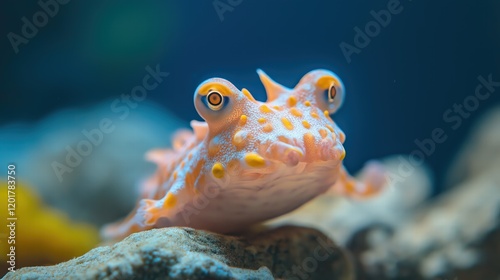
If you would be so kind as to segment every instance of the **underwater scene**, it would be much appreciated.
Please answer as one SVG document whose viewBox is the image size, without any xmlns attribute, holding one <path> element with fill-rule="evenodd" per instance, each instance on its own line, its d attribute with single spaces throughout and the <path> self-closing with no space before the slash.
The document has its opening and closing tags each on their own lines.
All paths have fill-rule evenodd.
<svg viewBox="0 0 500 280">
<path fill-rule="evenodd" d="M 407 0 L 358 1 L 273 1 L 253 0 L 167 1 L 103 1 L 42 0 L 36 1 L 2 1 L 0 11 L 0 176 L 0 279 L 171 279 L 480 280 L 500 280 L 500 1 L 429 1 Z"/>
</svg>

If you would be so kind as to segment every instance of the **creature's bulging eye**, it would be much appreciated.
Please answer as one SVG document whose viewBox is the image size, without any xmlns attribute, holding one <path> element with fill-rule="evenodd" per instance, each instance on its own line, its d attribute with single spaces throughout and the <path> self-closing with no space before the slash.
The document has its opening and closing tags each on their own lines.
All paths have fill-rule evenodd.
<svg viewBox="0 0 500 280">
<path fill-rule="evenodd" d="M 220 93 L 216 91 L 211 91 L 206 97 L 208 107 L 212 110 L 214 111 L 218 111 L 219 110 L 223 107 L 224 103 L 224 98 L 221 93 Z"/>
<path fill-rule="evenodd" d="M 328 99 L 329 102 L 332 103 L 333 103 L 337 94 L 337 89 L 336 91 L 335 85 L 331 85 L 327 91 Z"/>
</svg>

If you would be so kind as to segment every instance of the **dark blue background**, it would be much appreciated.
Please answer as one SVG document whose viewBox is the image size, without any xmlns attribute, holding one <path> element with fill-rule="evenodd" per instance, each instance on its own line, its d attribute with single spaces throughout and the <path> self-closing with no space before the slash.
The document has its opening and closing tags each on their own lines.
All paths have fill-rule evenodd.
<svg viewBox="0 0 500 280">
<path fill-rule="evenodd" d="M 220 76 L 232 81 L 236 86 L 248 88 L 257 99 L 264 100 L 263 90 L 255 73 L 255 68 L 261 68 L 276 80 L 292 87 L 304 73 L 315 68 L 326 68 L 335 72 L 342 78 L 347 89 L 345 106 L 334 118 L 348 135 L 346 165 L 353 171 L 359 169 L 366 160 L 396 153 L 409 153 L 417 148 L 413 140 L 430 137 L 433 129 L 439 127 L 445 130 L 449 138 L 427 159 L 441 183 L 443 173 L 481 113 L 499 102 L 500 90 L 486 101 L 455 131 L 443 119 L 443 113 L 473 93 L 479 76 L 493 74 L 493 80 L 500 80 L 500 1 L 400 1 L 404 11 L 392 17 L 391 23 L 358 54 L 353 55 L 351 64 L 347 63 L 338 45 L 343 41 L 352 44 L 356 26 L 363 28 L 372 18 L 370 11 L 384 9 L 389 1 L 266 1 L 244 0 L 231 11 L 224 13 L 221 21 L 211 1 L 70 1 L 25 45 L 19 46 L 19 53 L 15 54 L 7 38 L 9 32 L 20 34 L 23 15 L 30 19 L 40 8 L 36 1 L 26 2 L 8 0 L 2 2 L 0 9 L 0 52 L 1 58 L 0 87 L 0 125 L 18 121 L 34 121 L 64 107 L 84 107 L 127 93 L 143 79 L 145 66 L 160 64 L 162 70 L 172 73 L 148 98 L 186 120 L 198 118 L 192 103 L 192 94 L 198 84 L 208 77 Z"/>
</svg>

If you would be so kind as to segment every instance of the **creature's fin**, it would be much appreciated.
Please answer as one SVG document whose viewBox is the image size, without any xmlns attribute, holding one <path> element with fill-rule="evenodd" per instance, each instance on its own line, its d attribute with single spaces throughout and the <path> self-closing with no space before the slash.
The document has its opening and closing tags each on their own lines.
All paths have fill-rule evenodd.
<svg viewBox="0 0 500 280">
<path fill-rule="evenodd" d="M 170 192 L 165 197 L 159 200 L 151 199 L 141 199 L 136 207 L 123 221 L 107 225 L 101 230 L 101 236 L 106 240 L 120 240 L 133 233 L 154 228 L 160 218 L 164 218 L 169 219 L 173 217 L 178 207 L 177 196 Z"/>
<path fill-rule="evenodd" d="M 208 125 L 206 122 L 202 122 L 194 120 L 193 119 L 190 123 L 190 124 L 193 129 L 197 142 L 198 142 L 204 139 L 208 133 Z"/>
<path fill-rule="evenodd" d="M 383 165 L 375 161 L 372 161 L 367 163 L 362 172 L 363 181 L 358 181 L 349 175 L 346 169 L 342 166 L 340 175 L 337 181 L 332 188 L 333 192 L 349 196 L 355 198 L 369 198 L 379 193 L 387 182 L 386 175 Z"/>
</svg>

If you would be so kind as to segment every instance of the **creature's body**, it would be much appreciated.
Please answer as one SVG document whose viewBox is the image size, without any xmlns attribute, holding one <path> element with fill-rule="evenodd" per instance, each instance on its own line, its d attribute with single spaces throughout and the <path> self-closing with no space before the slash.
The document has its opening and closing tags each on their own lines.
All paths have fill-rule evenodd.
<svg viewBox="0 0 500 280">
<path fill-rule="evenodd" d="M 239 231 L 252 224 L 272 218 L 288 212 L 330 189 L 350 196 L 367 197 L 376 192 L 383 183 L 383 172 L 372 165 L 363 183 L 355 182 L 347 173 L 342 164 L 345 154 L 343 146 L 345 136 L 329 116 L 340 107 L 344 94 L 343 85 L 337 76 L 327 70 L 315 70 L 305 75 L 294 89 L 289 89 L 279 85 L 259 70 L 259 75 L 268 95 L 267 103 L 256 101 L 246 89 L 239 90 L 229 82 L 223 79 L 215 78 L 205 81 L 197 88 L 194 98 L 196 109 L 206 122 L 191 122 L 194 133 L 186 130 L 177 133 L 173 140 L 173 149 L 151 151 L 147 158 L 157 163 L 159 167 L 155 175 L 144 184 L 142 198 L 133 212 L 123 222 L 105 227 L 102 234 L 107 238 L 122 238 L 131 233 L 156 227 L 173 226 L 185 226 L 224 233 Z"/>
</svg>

